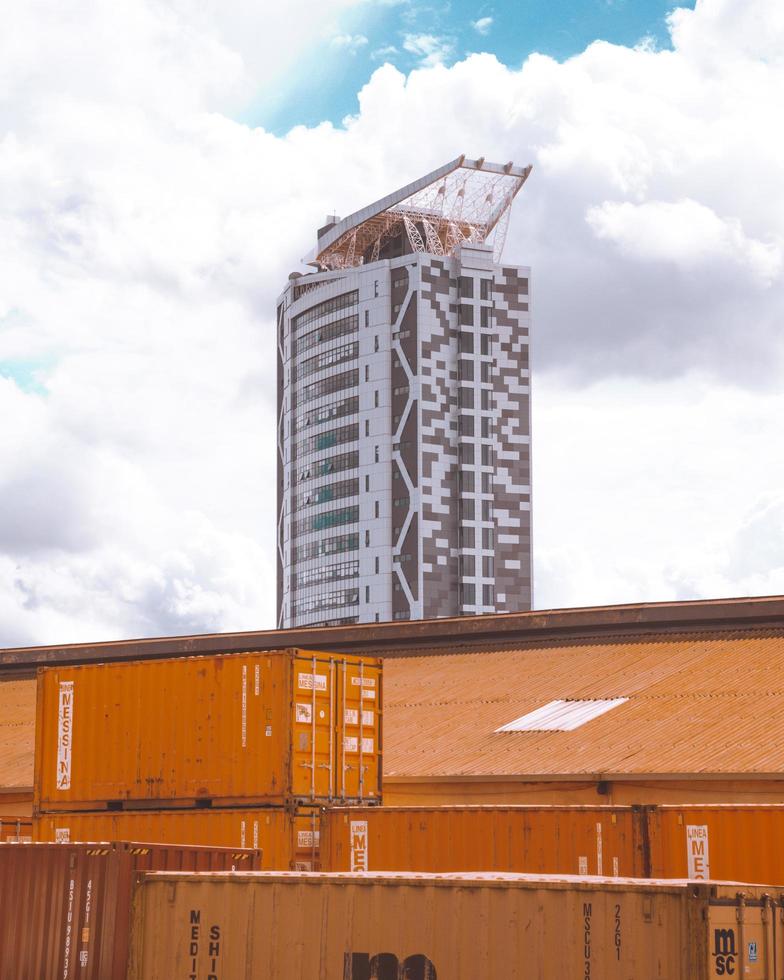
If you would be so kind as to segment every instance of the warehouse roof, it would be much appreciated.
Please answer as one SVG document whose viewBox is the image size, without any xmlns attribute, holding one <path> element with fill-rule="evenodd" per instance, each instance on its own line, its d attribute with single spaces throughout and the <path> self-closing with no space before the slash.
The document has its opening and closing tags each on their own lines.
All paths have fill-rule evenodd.
<svg viewBox="0 0 784 980">
<path fill-rule="evenodd" d="M 489 650 L 502 644 L 521 646 L 568 638 L 610 638 L 641 634 L 663 638 L 670 634 L 692 631 L 763 630 L 784 627 L 784 596 L 769 597 L 630 604 L 426 620 L 210 634 L 0 649 L 0 677 L 33 676 L 35 669 L 40 666 L 241 652 L 296 647 L 391 657 L 434 651 L 448 652 Z"/>
<path fill-rule="evenodd" d="M 769 597 L 677 603 L 657 603 L 392 623 L 135 640 L 0 650 L 0 790 L 33 785 L 35 681 L 30 679 L 38 666 L 278 649 L 290 647 L 385 655 L 385 778 L 430 780 L 441 777 L 553 778 L 570 774 L 602 778 L 618 774 L 784 774 L 784 742 L 777 731 L 784 707 L 784 597 Z M 523 718 L 546 707 L 545 718 L 594 716 L 570 731 L 540 731 Z M 621 702 L 599 713 L 590 705 L 551 706 L 554 701 Z M 496 732 L 516 721 L 525 731 Z"/>
<path fill-rule="evenodd" d="M 0 792 L 15 789 L 28 789 L 32 784 L 33 776 L 34 733 L 35 725 L 35 696 L 36 686 L 34 681 L 9 681 L 0 684 Z"/>
<path fill-rule="evenodd" d="M 627 776 L 692 774 L 715 775 L 784 774 L 784 739 L 780 738 L 784 713 L 784 630 L 774 630 L 765 635 L 742 632 L 658 637 L 643 633 L 612 641 L 566 641 L 525 648 L 396 659 L 385 664 L 385 776 L 401 779 L 565 777 L 609 779 Z"/>
</svg>

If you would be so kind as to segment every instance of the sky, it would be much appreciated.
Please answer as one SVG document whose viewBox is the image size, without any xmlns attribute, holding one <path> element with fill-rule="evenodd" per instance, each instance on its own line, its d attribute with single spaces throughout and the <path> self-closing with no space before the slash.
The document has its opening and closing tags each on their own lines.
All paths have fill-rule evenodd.
<svg viewBox="0 0 784 980">
<path fill-rule="evenodd" d="M 274 627 L 275 299 L 327 213 L 347 214 L 460 154 L 534 167 L 514 207 L 504 258 L 532 267 L 534 594 L 536 608 L 784 593 L 784 361 L 784 200 L 780 188 L 784 157 L 784 7 L 779 0 L 700 0 L 689 7 L 628 0 L 468 5 L 408 0 L 294 0 L 275 8 L 243 0 L 115 0 L 33 1 L 10 9 L 0 36 L 0 646 Z"/>
</svg>

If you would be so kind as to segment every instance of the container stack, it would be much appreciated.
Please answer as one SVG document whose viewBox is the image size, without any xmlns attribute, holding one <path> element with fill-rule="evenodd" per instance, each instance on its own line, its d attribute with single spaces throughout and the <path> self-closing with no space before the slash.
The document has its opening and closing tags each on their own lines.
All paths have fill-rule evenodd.
<svg viewBox="0 0 784 980">
<path fill-rule="evenodd" d="M 381 660 L 374 658 L 290 649 L 239 654 L 43 669 L 38 674 L 33 836 L 40 841 L 147 839 L 162 843 L 261 848 L 265 867 L 280 870 L 314 870 L 318 869 L 319 809 L 334 804 L 377 804 L 381 802 Z"/>
<path fill-rule="evenodd" d="M 0 980 L 126 980 L 132 891 L 137 873 L 156 871 L 201 872 L 257 871 L 260 867 L 260 853 L 250 850 L 123 843 L 53 845 L 37 843 L 0 843 Z"/>
</svg>

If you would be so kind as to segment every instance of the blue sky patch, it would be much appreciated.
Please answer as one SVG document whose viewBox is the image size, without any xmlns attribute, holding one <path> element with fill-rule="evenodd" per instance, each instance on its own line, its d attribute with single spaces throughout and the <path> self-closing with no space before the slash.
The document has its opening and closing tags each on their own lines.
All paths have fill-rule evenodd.
<svg viewBox="0 0 784 980">
<path fill-rule="evenodd" d="M 449 66 L 474 52 L 489 52 L 509 67 L 519 67 L 533 51 L 563 60 L 584 50 L 591 42 L 599 39 L 631 47 L 647 37 L 659 48 L 671 47 L 665 17 L 677 6 L 693 8 L 695 0 L 675 3 L 670 0 L 523 0 L 519 2 L 490 2 L 407 0 L 361 5 L 344 16 L 339 31 L 323 41 L 302 66 L 272 92 L 266 92 L 242 120 L 280 135 L 297 125 L 313 126 L 326 120 L 336 124 L 358 110 L 357 93 L 379 65 L 390 62 L 406 73 L 419 66 L 441 62 Z"/>
</svg>

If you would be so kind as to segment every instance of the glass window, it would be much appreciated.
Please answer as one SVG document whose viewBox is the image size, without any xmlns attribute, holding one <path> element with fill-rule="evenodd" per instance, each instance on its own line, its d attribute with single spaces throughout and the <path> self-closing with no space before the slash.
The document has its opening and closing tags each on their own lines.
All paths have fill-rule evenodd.
<svg viewBox="0 0 784 980">
<path fill-rule="evenodd" d="M 473 325 L 474 321 L 474 309 L 472 305 L 468 304 L 461 304 L 460 309 L 460 323 L 466 325 Z"/>
<path fill-rule="evenodd" d="M 459 282 L 460 296 L 463 298 L 473 298 L 474 294 L 474 281 L 472 277 L 466 276 L 461 276 Z"/>
<path fill-rule="evenodd" d="M 458 345 L 459 353 L 466 353 L 470 354 L 474 352 L 474 337 L 472 331 L 460 331 L 458 335 Z"/>
<path fill-rule="evenodd" d="M 475 488 L 475 479 L 474 472 L 469 470 L 461 470 L 459 473 L 459 483 L 461 492 L 473 492 Z"/>
<path fill-rule="evenodd" d="M 460 407 L 470 409 L 474 408 L 474 391 L 473 387 L 466 385 L 459 387 L 459 403 Z"/>
<path fill-rule="evenodd" d="M 474 416 L 470 414 L 461 414 L 459 417 L 459 431 L 461 435 L 470 436 L 474 436 Z"/>
<path fill-rule="evenodd" d="M 466 358 L 460 358 L 458 361 L 458 379 L 462 381 L 474 381 L 474 361 Z"/>
</svg>

